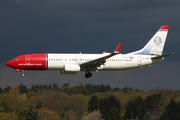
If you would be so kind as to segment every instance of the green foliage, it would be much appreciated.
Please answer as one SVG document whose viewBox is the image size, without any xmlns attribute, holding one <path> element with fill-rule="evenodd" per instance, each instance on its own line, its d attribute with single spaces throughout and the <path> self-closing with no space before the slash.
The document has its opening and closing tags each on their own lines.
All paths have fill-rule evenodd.
<svg viewBox="0 0 180 120">
<path fill-rule="evenodd" d="M 0 89 L 0 94 L 4 93 L 3 92 L 3 89 L 1 87 Z"/>
<path fill-rule="evenodd" d="M 102 114 L 103 118 L 105 118 L 105 120 L 113 120 L 111 119 L 115 120 L 119 120 L 120 119 L 120 115 L 121 105 L 119 100 L 115 98 L 116 97 L 112 95 L 107 98 L 105 97 L 100 99 L 99 106 L 99 108 Z"/>
<path fill-rule="evenodd" d="M 165 119 L 171 116 L 177 119 L 179 119 L 178 115 L 180 106 L 180 98 L 180 90 L 175 92 L 169 90 L 155 89 L 145 92 L 141 90 L 133 89 L 130 87 L 120 88 L 116 88 L 112 89 L 109 85 L 102 85 L 82 84 L 74 86 L 71 86 L 67 83 L 61 87 L 54 83 L 55 84 L 34 85 L 29 89 L 24 85 L 17 85 L 10 87 L 9 86 L 3 89 L 0 89 L 0 118 L 7 119 L 12 119 L 12 118 L 20 120 L 31 119 L 39 120 L 40 119 L 45 120 L 49 119 L 58 120 L 78 120 L 82 118 L 87 119 L 93 119 L 91 115 L 96 116 L 102 116 L 100 117 L 96 117 L 100 120 L 104 119 L 107 120 L 112 120 L 126 119 L 131 119 L 133 114 L 133 119 L 137 118 L 145 120 L 156 119 L 159 117 L 152 118 L 152 116 L 148 116 L 147 110 L 153 111 L 157 111 L 158 113 L 163 112 L 161 119 Z M 174 100 L 174 101 L 169 102 L 170 98 Z M 176 115 L 173 114 L 176 113 Z"/>
<path fill-rule="evenodd" d="M 9 90 L 12 88 L 10 86 L 6 86 L 8 87 L 4 88 L 4 93 L 9 93 Z"/>
<path fill-rule="evenodd" d="M 24 85 L 22 84 L 18 86 L 20 90 L 20 94 L 27 93 L 28 92 L 28 88 Z"/>
<path fill-rule="evenodd" d="M 88 103 L 88 112 L 93 112 L 94 110 L 98 110 L 99 106 L 99 101 L 97 96 L 95 95 L 93 95 L 90 99 Z"/>
<path fill-rule="evenodd" d="M 59 89 L 60 89 L 58 85 L 54 83 L 52 86 L 52 89 L 55 91 L 59 91 Z M 49 88 L 51 88 L 50 85 Z"/>
<path fill-rule="evenodd" d="M 42 102 L 43 101 L 39 100 L 36 105 L 37 110 L 38 109 L 42 108 Z"/>
<path fill-rule="evenodd" d="M 0 119 L 3 120 L 19 120 L 18 117 L 18 115 L 14 112 L 6 113 L 2 112 L 2 114 L 0 111 Z"/>
<path fill-rule="evenodd" d="M 139 117 L 137 118 L 142 119 L 147 112 L 146 104 L 145 103 L 143 99 L 139 96 L 139 97 L 135 99 L 134 103 L 137 111 L 137 116 L 135 117 Z"/>
<path fill-rule="evenodd" d="M 138 119 L 142 119 L 147 112 L 147 110 L 146 105 L 144 101 L 141 97 L 137 97 L 134 101 L 129 101 L 126 107 L 126 112 L 124 118 L 125 119 L 132 119 L 133 116 L 133 119 L 140 118 Z"/>
<path fill-rule="evenodd" d="M 173 100 L 170 100 L 170 101 L 166 108 L 164 113 L 160 116 L 160 120 L 180 120 L 180 102 L 178 103 Z"/>
<path fill-rule="evenodd" d="M 2 101 L 0 104 L 1 110 L 1 112 L 5 112 L 6 113 L 10 112 L 10 108 L 9 103 L 8 105 L 6 101 Z"/>
<path fill-rule="evenodd" d="M 18 111 L 19 119 L 23 119 L 22 120 L 24 119 L 29 120 L 40 120 L 41 118 L 39 115 L 39 113 L 37 109 L 32 106 L 30 109 L 23 109 L 25 110 Z"/>
<path fill-rule="evenodd" d="M 124 117 L 125 120 L 127 119 L 131 119 L 132 117 L 135 118 L 132 116 L 137 116 L 137 113 L 136 108 L 134 104 L 134 102 L 129 101 L 126 107 L 126 111 Z"/>
<path fill-rule="evenodd" d="M 111 88 L 108 84 L 107 86 L 103 85 L 95 85 L 89 84 L 74 86 L 72 87 L 68 85 L 70 84 L 64 84 L 60 90 L 60 91 L 70 94 L 68 95 L 77 94 L 83 94 L 87 95 L 92 94 L 98 92 L 106 92 L 111 90 Z"/>
<path fill-rule="evenodd" d="M 88 103 L 88 111 L 91 112 L 95 110 L 101 109 L 100 110 L 101 114 L 102 112 L 102 117 L 106 119 L 104 120 L 119 120 L 120 118 L 120 113 L 121 105 L 119 100 L 114 97 L 116 96 L 111 95 L 108 97 L 101 98 L 100 101 L 96 95 L 93 95 L 90 99 Z"/>
<path fill-rule="evenodd" d="M 161 94 L 155 94 L 148 96 L 145 101 L 146 105 L 148 110 L 153 111 L 158 111 L 160 108 L 161 103 L 162 99 L 162 98 Z"/>
<path fill-rule="evenodd" d="M 30 91 L 35 93 L 39 91 L 40 90 L 53 90 L 57 92 L 64 92 L 70 94 L 68 95 L 77 94 L 83 94 L 88 95 L 93 94 L 97 92 L 103 92 L 103 93 L 108 91 L 112 91 L 116 92 L 117 91 L 121 91 L 125 93 L 130 92 L 128 91 L 132 91 L 139 92 L 143 90 L 139 90 L 135 89 L 134 91 L 131 87 L 126 87 L 122 89 L 115 87 L 117 88 L 112 89 L 110 85 L 102 85 L 104 84 L 98 85 L 89 84 L 81 85 L 82 84 L 75 86 L 71 86 L 67 83 L 65 84 L 61 87 L 59 87 L 55 82 L 54 84 L 48 84 L 50 85 L 45 84 L 43 85 L 34 85 L 29 89 L 24 85 L 22 84 L 18 86 L 20 91 L 20 94 L 27 93 Z M 0 94 L 4 93 L 8 93 L 11 88 L 9 85 L 8 87 L 4 88 L 4 91 L 1 87 L 0 90 Z"/>
</svg>

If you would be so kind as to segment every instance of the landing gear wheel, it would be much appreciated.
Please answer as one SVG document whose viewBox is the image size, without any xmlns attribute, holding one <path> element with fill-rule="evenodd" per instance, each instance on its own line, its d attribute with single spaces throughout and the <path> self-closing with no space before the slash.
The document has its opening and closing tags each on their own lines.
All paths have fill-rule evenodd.
<svg viewBox="0 0 180 120">
<path fill-rule="evenodd" d="M 85 78 L 89 78 L 88 74 L 85 74 Z"/>
<path fill-rule="evenodd" d="M 92 73 L 90 71 L 88 74 L 89 77 L 92 77 Z"/>
<path fill-rule="evenodd" d="M 23 77 L 26 75 L 23 73 L 20 75 Z"/>
<path fill-rule="evenodd" d="M 86 71 L 85 78 L 87 78 L 92 77 L 92 73 L 90 71 Z"/>
</svg>

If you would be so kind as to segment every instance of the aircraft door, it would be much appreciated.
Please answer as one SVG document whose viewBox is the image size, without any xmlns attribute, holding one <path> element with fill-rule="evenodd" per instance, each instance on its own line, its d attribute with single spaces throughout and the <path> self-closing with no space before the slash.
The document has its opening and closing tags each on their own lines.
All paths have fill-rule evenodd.
<svg viewBox="0 0 180 120">
<path fill-rule="evenodd" d="M 30 63 L 30 57 L 31 56 L 27 55 L 25 57 L 25 63 L 29 65 Z"/>
<path fill-rule="evenodd" d="M 142 65 L 142 60 L 141 56 L 138 56 L 138 65 Z"/>
</svg>

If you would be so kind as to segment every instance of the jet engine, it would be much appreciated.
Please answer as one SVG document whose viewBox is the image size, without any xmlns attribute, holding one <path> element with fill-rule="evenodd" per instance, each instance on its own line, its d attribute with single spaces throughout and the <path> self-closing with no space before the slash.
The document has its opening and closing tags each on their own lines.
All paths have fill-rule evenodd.
<svg viewBox="0 0 180 120">
<path fill-rule="evenodd" d="M 75 74 L 80 71 L 80 66 L 77 64 L 65 64 L 63 67 L 63 71 L 62 69 L 61 74 Z"/>
</svg>

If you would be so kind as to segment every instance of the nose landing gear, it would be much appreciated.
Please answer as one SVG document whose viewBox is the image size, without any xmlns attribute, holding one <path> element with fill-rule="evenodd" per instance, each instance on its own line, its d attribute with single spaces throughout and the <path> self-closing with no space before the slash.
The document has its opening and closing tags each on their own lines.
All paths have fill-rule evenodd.
<svg viewBox="0 0 180 120">
<path fill-rule="evenodd" d="M 18 69 L 16 69 L 17 72 L 21 72 L 21 76 L 24 77 L 25 75 L 24 70 Z"/>
<path fill-rule="evenodd" d="M 86 70 L 85 77 L 86 78 L 92 77 L 92 73 L 88 70 Z"/>
</svg>

